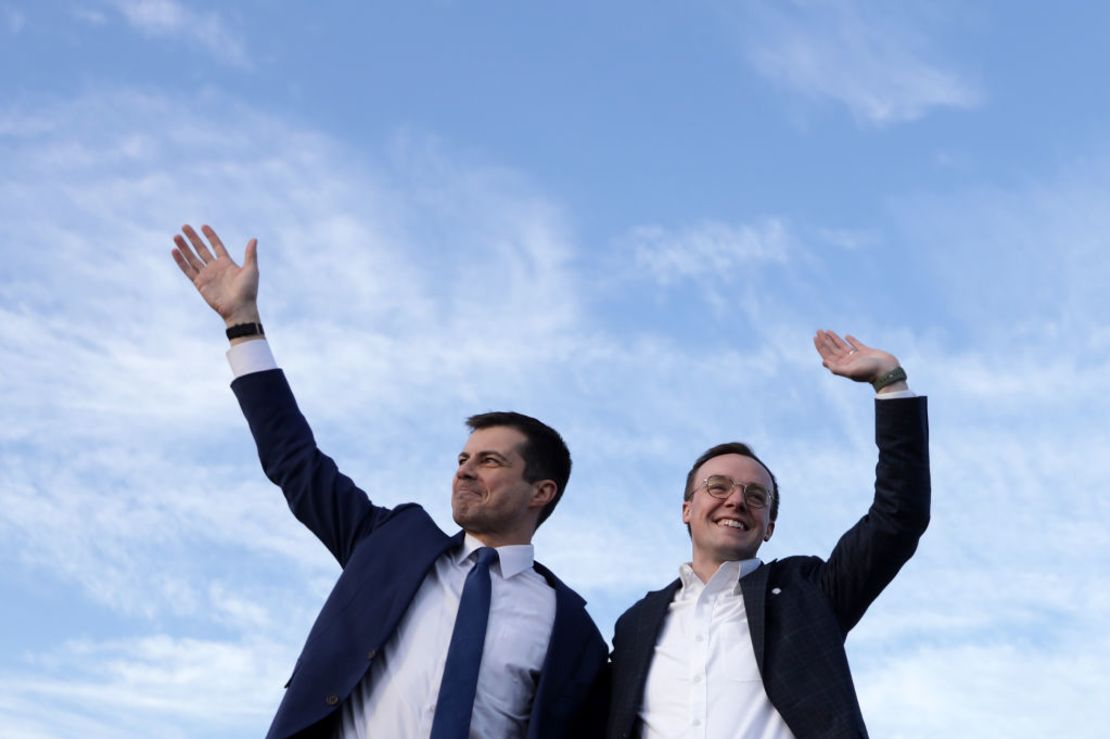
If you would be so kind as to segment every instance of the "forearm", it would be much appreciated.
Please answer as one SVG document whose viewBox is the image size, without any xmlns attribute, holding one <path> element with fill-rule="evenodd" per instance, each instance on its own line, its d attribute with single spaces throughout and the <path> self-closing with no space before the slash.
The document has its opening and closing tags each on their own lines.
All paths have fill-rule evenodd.
<svg viewBox="0 0 1110 739">
<path fill-rule="evenodd" d="M 375 525 L 376 517 L 385 511 L 372 505 L 365 493 L 340 471 L 334 461 L 318 449 L 310 427 L 299 409 L 282 372 L 276 369 L 248 373 L 235 379 L 232 386 L 256 442 L 259 458 L 267 477 L 280 487 L 294 515 L 325 544 L 341 564 L 345 564 L 361 536 Z M 230 349 L 229 354 L 244 350 L 246 345 Z M 264 347 L 266 342 L 254 342 Z"/>
<path fill-rule="evenodd" d="M 876 468 L 875 499 L 870 512 L 888 522 L 891 529 L 908 533 L 916 538 L 920 536 L 928 525 L 931 497 L 928 437 L 927 398 L 920 397 L 879 402 L 875 402 L 876 422 L 876 443 L 879 453 Z"/>
<path fill-rule="evenodd" d="M 823 586 L 832 601 L 843 631 L 847 632 L 916 551 L 918 541 L 929 523 L 930 487 L 928 443 L 927 399 L 922 397 L 875 401 L 876 441 L 879 450 L 873 501 L 866 515 L 841 537 L 823 569 Z"/>
</svg>

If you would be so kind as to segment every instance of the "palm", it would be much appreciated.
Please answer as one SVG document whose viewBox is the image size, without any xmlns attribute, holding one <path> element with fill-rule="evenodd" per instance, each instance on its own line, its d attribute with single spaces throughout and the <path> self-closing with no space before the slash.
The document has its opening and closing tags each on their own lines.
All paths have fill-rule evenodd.
<svg viewBox="0 0 1110 739">
<path fill-rule="evenodd" d="M 192 282 L 205 301 L 225 320 L 236 318 L 256 321 L 259 276 L 256 251 L 257 241 L 251 238 L 245 249 L 243 265 L 239 266 L 230 256 L 215 232 L 208 225 L 201 228 L 208 240 L 208 244 L 188 225 L 182 228 L 183 235 L 174 236 L 175 247 L 172 252 L 173 258 L 181 270 Z"/>
<path fill-rule="evenodd" d="M 887 352 L 867 346 L 851 335 L 847 335 L 843 339 L 834 332 L 821 330 L 814 336 L 814 344 L 822 359 L 823 365 L 833 373 L 860 382 L 867 382 L 897 366 L 897 360 Z"/>
<path fill-rule="evenodd" d="M 223 318 L 228 318 L 237 307 L 256 300 L 257 296 L 259 274 L 256 266 L 252 265 L 239 266 L 227 256 L 221 256 L 203 267 L 192 279 L 198 291 L 207 303 Z"/>
</svg>

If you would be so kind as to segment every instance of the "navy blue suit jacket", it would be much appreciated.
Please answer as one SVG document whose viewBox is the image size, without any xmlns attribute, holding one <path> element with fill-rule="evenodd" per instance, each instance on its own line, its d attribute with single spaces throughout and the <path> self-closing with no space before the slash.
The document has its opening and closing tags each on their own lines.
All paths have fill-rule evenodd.
<svg viewBox="0 0 1110 739">
<path fill-rule="evenodd" d="M 265 473 L 282 490 L 293 513 L 326 545 L 344 569 L 309 634 L 267 738 L 328 736 L 337 721 L 337 707 L 348 697 L 392 634 L 434 562 L 443 553 L 461 543 L 462 531 L 452 537 L 442 531 L 419 505 L 407 504 L 390 509 L 373 505 L 364 492 L 338 470 L 332 459 L 321 453 L 280 369 L 241 376 L 231 384 L 255 439 Z M 528 739 L 598 735 L 605 720 L 607 646 L 585 609 L 585 601 L 538 562 L 534 567 L 556 591 L 556 612 L 550 644 L 536 689 L 529 724 Z"/>
<path fill-rule="evenodd" d="M 767 695 L 797 739 L 854 739 L 867 736 L 843 645 L 849 631 L 913 553 L 929 521 L 930 487 L 926 398 L 876 400 L 876 442 L 879 449 L 874 500 L 867 514 L 841 537 L 827 561 L 811 556 L 790 557 L 765 564 L 742 579 L 741 586 L 757 663 Z M 677 579 L 665 588 L 650 593 L 624 613 L 616 624 L 612 660 L 612 701 L 607 733 L 608 739 L 626 739 L 640 734 L 638 715 L 655 646 L 679 583 Z"/>
</svg>

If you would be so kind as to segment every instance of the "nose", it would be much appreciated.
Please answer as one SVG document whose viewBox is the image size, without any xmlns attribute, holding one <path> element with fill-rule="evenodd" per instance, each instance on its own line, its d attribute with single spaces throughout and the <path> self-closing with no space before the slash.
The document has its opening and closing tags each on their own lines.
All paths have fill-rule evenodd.
<svg viewBox="0 0 1110 739">
<path fill-rule="evenodd" d="M 475 477 L 474 470 L 474 462 L 471 460 L 467 460 L 460 463 L 456 471 L 456 477 L 460 479 L 472 479 Z"/>
<path fill-rule="evenodd" d="M 739 484 L 734 484 L 728 497 L 724 499 L 723 503 L 732 507 L 743 510 L 747 509 L 746 499 L 743 485 Z"/>
</svg>

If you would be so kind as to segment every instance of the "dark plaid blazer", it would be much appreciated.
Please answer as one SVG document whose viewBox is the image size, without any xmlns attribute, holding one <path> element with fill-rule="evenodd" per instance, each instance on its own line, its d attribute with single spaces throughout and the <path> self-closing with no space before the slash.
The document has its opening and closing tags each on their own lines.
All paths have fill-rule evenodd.
<svg viewBox="0 0 1110 739">
<path fill-rule="evenodd" d="M 368 670 L 395 629 L 429 570 L 441 554 L 462 542 L 462 532 L 449 537 L 418 504 L 404 504 L 391 509 L 372 505 L 366 494 L 336 468 L 334 461 L 319 451 L 280 369 L 241 376 L 231 384 L 250 426 L 266 476 L 280 486 L 293 513 L 328 547 L 343 569 L 308 636 L 267 737 L 271 739 L 333 737 L 340 706 Z M 536 687 L 526 739 L 556 739 L 600 736 L 603 730 L 608 692 L 598 688 L 607 684 L 607 649 L 603 638 L 585 609 L 585 601 L 537 562 L 533 567 L 555 589 L 555 617 L 549 646 Z"/>
<path fill-rule="evenodd" d="M 929 520 L 930 486 L 926 398 L 876 400 L 876 442 L 879 449 L 874 500 L 867 514 L 842 536 L 826 562 L 818 557 L 796 556 L 764 564 L 742 579 L 741 584 L 756 659 L 767 694 L 797 739 L 833 739 L 867 737 L 844 648 L 847 633 L 914 552 Z M 607 738 L 626 739 L 640 734 L 638 714 L 655 645 L 680 581 L 676 580 L 665 588 L 650 593 L 624 613 L 616 624 L 612 660 L 612 693 Z"/>
</svg>

